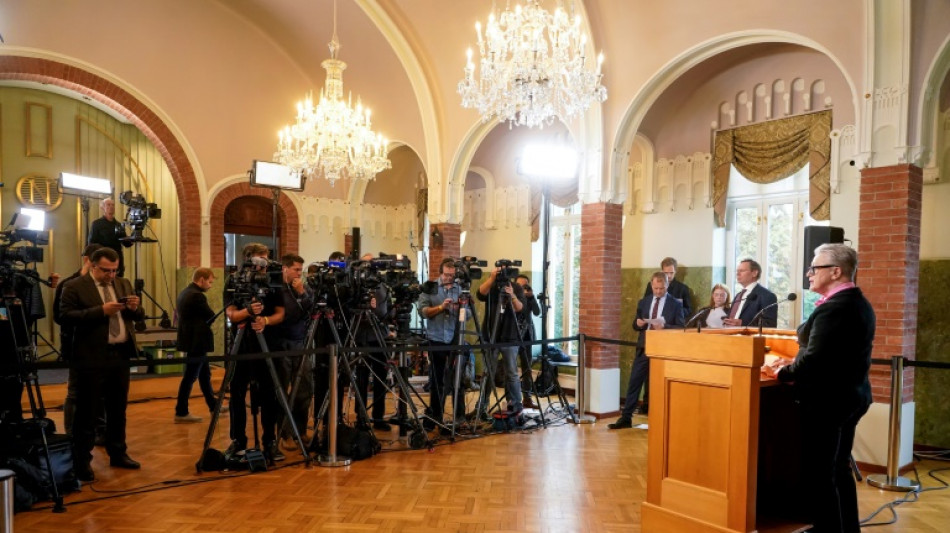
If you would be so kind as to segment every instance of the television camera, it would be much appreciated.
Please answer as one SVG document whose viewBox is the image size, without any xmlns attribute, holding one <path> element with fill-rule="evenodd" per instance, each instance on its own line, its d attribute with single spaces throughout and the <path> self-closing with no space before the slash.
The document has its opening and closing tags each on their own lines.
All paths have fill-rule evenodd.
<svg viewBox="0 0 950 533">
<path fill-rule="evenodd" d="M 499 269 L 495 279 L 496 286 L 500 286 L 515 282 L 519 274 L 519 267 L 523 266 L 521 260 L 500 259 L 495 262 L 495 267 Z"/>
<path fill-rule="evenodd" d="M 126 217 L 126 224 L 132 228 L 131 240 L 141 240 L 144 238 L 142 233 L 149 218 L 161 219 L 161 210 L 156 203 L 146 202 L 145 198 L 140 194 L 134 194 L 128 190 L 121 193 L 118 198 L 121 204 L 126 205 L 128 209 Z"/>
<path fill-rule="evenodd" d="M 233 267 L 229 274 L 224 288 L 225 300 L 245 306 L 256 300 L 261 302 L 267 296 L 283 288 L 283 281 L 282 266 L 280 262 L 273 261 L 260 257 L 249 258 L 240 268 Z"/>
<path fill-rule="evenodd" d="M 48 244 L 48 232 L 18 228 L 12 230 L 0 232 L 0 285 L 4 296 L 14 293 L 14 280 L 20 280 L 30 286 L 40 283 L 51 285 L 51 281 L 42 279 L 35 270 L 28 267 L 30 263 L 43 262 L 43 250 L 39 245 Z M 29 245 L 14 246 L 21 242 L 29 242 Z"/>
</svg>

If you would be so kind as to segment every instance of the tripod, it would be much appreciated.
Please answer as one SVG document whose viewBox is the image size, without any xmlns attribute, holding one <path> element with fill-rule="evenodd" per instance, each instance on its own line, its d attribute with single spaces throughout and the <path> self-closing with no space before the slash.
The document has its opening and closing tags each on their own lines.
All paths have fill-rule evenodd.
<svg viewBox="0 0 950 533">
<path fill-rule="evenodd" d="M 5 323 L 6 327 L 0 325 L 0 345 L 14 347 L 14 360 L 11 368 L 6 361 L 0 362 L 3 370 L 2 381 L 18 381 L 14 386 L 4 385 L 4 395 L 9 395 L 9 404 L 0 407 L 9 409 L 8 414 L 13 419 L 9 422 L 22 422 L 21 402 L 22 390 L 26 389 L 33 421 L 37 422 L 43 454 L 52 490 L 54 503 L 53 512 L 60 513 L 66 511 L 52 465 L 52 459 L 47 438 L 48 422 L 46 418 L 46 411 L 34 366 L 36 361 L 36 346 L 30 334 L 30 330 L 23 307 L 23 301 L 12 291 L 0 297 L 0 324 Z M 0 420 L 4 424 L 7 420 Z"/>
<path fill-rule="evenodd" d="M 197 471 L 201 474 L 205 458 L 211 444 L 225 394 L 234 378 L 237 362 L 234 358 L 238 355 L 244 335 L 256 317 L 247 305 L 248 318 L 238 325 L 237 333 L 233 342 L 227 363 L 225 377 L 219 391 L 199 460 L 196 464 Z M 307 465 L 311 465 L 311 459 L 304 446 L 297 427 L 293 420 L 287 398 L 280 383 L 272 358 L 268 356 L 264 360 L 271 378 L 278 401 L 289 423 L 296 442 Z M 262 352 L 269 355 L 269 350 L 265 339 L 261 332 L 255 332 Z M 255 417 L 255 443 L 257 443 L 256 421 Z"/>
<path fill-rule="evenodd" d="M 155 243 L 159 241 L 143 235 L 140 227 L 133 226 L 133 235 L 119 239 L 122 243 L 132 242 L 134 249 L 134 292 L 140 297 L 144 295 L 160 312 L 161 314 L 157 316 L 146 316 L 145 319 L 160 319 L 159 326 L 165 329 L 171 329 L 171 322 L 168 312 L 155 300 L 153 296 L 146 291 L 144 279 L 139 277 L 140 252 L 140 244 L 145 243 Z M 145 327 L 144 322 L 140 322 L 136 324 L 136 331 L 145 331 Z"/>
<path fill-rule="evenodd" d="M 490 348 L 483 351 L 485 372 L 482 378 L 481 392 L 476 407 L 476 416 L 482 415 L 483 409 L 485 413 L 499 407 L 501 400 L 498 396 L 493 383 L 497 362 L 496 348 Z M 507 312 L 511 313 L 511 320 L 513 320 L 519 342 L 524 338 L 523 330 L 517 319 L 511 297 L 507 295 L 500 286 L 493 289 L 498 295 L 496 307 L 489 332 L 489 344 L 495 344 L 503 315 Z M 540 407 L 540 400 L 534 380 L 531 374 L 531 367 L 525 369 L 527 379 L 530 383 L 531 393 L 535 398 L 536 402 Z M 488 408 L 484 407 L 488 400 L 487 388 L 490 382 L 496 397 L 495 404 Z M 546 421 L 543 410 L 540 410 L 542 427 L 546 427 Z M 508 398 L 512 403 L 517 402 L 518 398 Z M 506 393 L 511 397 L 511 393 L 506 386 Z M 513 379 L 506 373 L 506 380 Z M 517 367 L 517 354 L 516 354 L 515 367 Z M 488 305 L 493 305 L 489 298 Z"/>
</svg>

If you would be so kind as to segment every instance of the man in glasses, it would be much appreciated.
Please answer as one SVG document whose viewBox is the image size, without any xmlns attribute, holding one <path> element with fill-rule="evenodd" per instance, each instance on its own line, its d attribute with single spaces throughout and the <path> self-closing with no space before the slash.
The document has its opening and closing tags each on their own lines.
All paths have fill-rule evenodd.
<svg viewBox="0 0 950 533">
<path fill-rule="evenodd" d="M 90 258 L 92 266 L 88 273 L 72 280 L 64 285 L 60 303 L 60 321 L 74 331 L 72 351 L 76 392 L 76 411 L 73 425 L 74 469 L 78 480 L 89 482 L 95 478 L 91 465 L 97 402 L 102 399 L 106 414 L 106 450 L 110 457 L 110 466 L 137 470 L 141 465 L 128 456 L 126 442 L 126 410 L 129 386 L 130 370 L 127 361 L 136 354 L 133 321 L 144 319 L 144 313 L 129 281 L 116 276 L 119 266 L 119 258 L 113 249 L 104 247 L 95 251 Z"/>
</svg>

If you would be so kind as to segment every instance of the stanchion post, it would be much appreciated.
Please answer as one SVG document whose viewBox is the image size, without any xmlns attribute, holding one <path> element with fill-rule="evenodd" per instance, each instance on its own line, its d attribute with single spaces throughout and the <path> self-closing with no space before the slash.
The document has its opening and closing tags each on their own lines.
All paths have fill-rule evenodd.
<svg viewBox="0 0 950 533">
<path fill-rule="evenodd" d="M 15 479 L 14 471 L 4 469 L 0 471 L 0 533 L 13 533 L 14 513 Z"/>
<path fill-rule="evenodd" d="M 903 356 L 899 356 L 891 358 L 891 396 L 890 407 L 887 474 L 872 474 L 867 477 L 868 484 L 884 490 L 907 492 L 920 490 L 920 482 L 899 476 L 901 432 L 902 391 L 903 387 Z"/>
<path fill-rule="evenodd" d="M 330 397 L 329 406 L 329 412 L 327 416 L 328 451 L 327 455 L 322 455 L 318 457 L 318 462 L 319 466 L 332 467 L 347 466 L 351 464 L 351 458 L 337 455 L 338 408 L 339 410 L 338 397 L 338 351 L 339 347 L 335 344 L 328 345 L 329 351 L 329 386 L 328 388 Z"/>
<path fill-rule="evenodd" d="M 578 336 L 578 363 L 576 381 L 576 404 L 577 408 L 576 413 L 577 423 L 582 424 L 590 424 L 594 423 L 596 419 L 592 416 L 585 414 L 587 406 L 586 381 L 586 335 L 581 332 Z"/>
</svg>

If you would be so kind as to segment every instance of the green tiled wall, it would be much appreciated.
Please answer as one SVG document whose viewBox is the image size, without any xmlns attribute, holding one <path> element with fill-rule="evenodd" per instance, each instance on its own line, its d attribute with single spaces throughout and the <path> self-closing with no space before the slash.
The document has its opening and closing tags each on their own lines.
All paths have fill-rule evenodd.
<svg viewBox="0 0 950 533">
<path fill-rule="evenodd" d="M 947 311 L 947 304 L 950 300 L 950 260 L 921 260 L 920 265 L 919 283 L 918 328 L 916 351 L 916 360 L 950 363 L 950 316 Z M 942 369 L 918 368 L 915 372 L 915 397 L 916 405 L 914 443 L 950 449 L 950 370 Z"/>
</svg>

